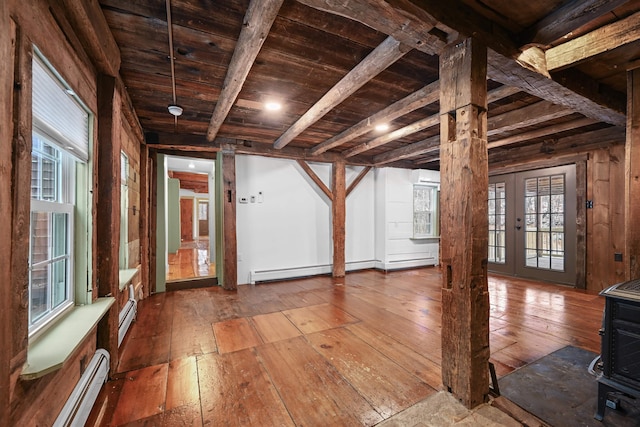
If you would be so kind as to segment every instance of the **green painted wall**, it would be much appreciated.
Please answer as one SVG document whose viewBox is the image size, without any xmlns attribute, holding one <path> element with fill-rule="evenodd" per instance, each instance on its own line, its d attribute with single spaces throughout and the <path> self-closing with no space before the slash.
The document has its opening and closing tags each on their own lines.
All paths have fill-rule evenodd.
<svg viewBox="0 0 640 427">
<path fill-rule="evenodd" d="M 181 243 L 180 228 L 180 200 L 179 195 L 180 183 L 178 179 L 170 178 L 168 180 L 167 197 L 166 204 L 167 202 L 167 210 L 168 214 L 167 219 L 167 238 L 168 244 L 167 249 L 169 253 L 177 253 Z"/>
<path fill-rule="evenodd" d="M 157 158 L 158 165 L 157 170 L 157 218 L 156 241 L 156 292 L 165 292 L 166 288 L 167 264 L 166 210 L 167 184 L 167 175 L 165 159 L 165 155 L 158 153 Z"/>
</svg>

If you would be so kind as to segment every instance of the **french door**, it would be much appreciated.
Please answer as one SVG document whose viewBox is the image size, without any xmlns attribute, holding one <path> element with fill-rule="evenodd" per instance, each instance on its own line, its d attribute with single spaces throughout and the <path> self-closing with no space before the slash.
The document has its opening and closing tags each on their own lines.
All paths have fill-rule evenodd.
<svg viewBox="0 0 640 427">
<path fill-rule="evenodd" d="M 570 165 L 490 177 L 488 206 L 489 210 L 489 244 L 488 248 L 489 270 L 512 275 L 574 285 L 576 278 L 576 196 L 575 165 Z"/>
</svg>

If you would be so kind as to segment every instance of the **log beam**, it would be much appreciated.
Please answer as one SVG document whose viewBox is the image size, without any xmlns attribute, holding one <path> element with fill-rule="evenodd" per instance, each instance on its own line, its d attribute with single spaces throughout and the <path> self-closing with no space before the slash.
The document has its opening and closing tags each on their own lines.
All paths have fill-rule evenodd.
<svg viewBox="0 0 640 427">
<path fill-rule="evenodd" d="M 571 0 L 564 3 L 557 9 L 520 34 L 518 38 L 524 47 L 533 45 L 545 47 L 554 41 L 568 34 L 598 17 L 602 16 L 628 1 L 629 0 Z"/>
<path fill-rule="evenodd" d="M 335 85 L 317 102 L 273 143 L 274 148 L 281 149 L 314 123 L 377 75 L 406 54 L 411 49 L 389 36 Z"/>
<path fill-rule="evenodd" d="M 346 198 L 353 191 L 372 168 L 371 166 L 366 166 L 368 167 L 364 167 L 361 171 L 356 177 L 349 185 L 346 191 Z"/>
<path fill-rule="evenodd" d="M 210 120 L 207 132 L 207 140 L 212 143 L 242 88 L 250 70 L 266 38 L 284 0 L 252 0 L 245 15 L 241 32 L 224 80 L 223 87 Z"/>
<path fill-rule="evenodd" d="M 614 49 L 640 39 L 640 11 L 624 19 L 597 29 L 589 33 L 549 49 L 545 51 L 546 63 L 546 67 L 549 72 L 576 65 L 594 56 Z"/>
<path fill-rule="evenodd" d="M 448 46 L 440 57 L 441 99 L 440 103 L 441 113 L 441 245 L 443 276 L 442 299 L 442 376 L 444 386 L 469 409 L 486 402 L 489 390 L 488 366 L 489 356 L 489 303 L 487 278 L 488 212 L 487 204 L 488 180 L 488 160 L 486 126 L 486 48 L 476 40 L 468 39 L 458 44 Z"/>
<path fill-rule="evenodd" d="M 413 111 L 438 101 L 439 93 L 439 81 L 436 81 L 411 94 L 358 123 L 337 135 L 319 144 L 310 150 L 310 154 L 314 156 L 325 152 L 330 149 L 341 145 L 373 130 L 376 124 L 390 122 Z"/>
<path fill-rule="evenodd" d="M 638 227 L 638 218 L 640 218 L 640 68 L 636 68 L 629 71 L 627 76 L 628 86 L 627 94 L 628 100 L 628 113 L 625 152 L 625 250 L 626 254 L 625 275 L 627 280 L 640 278 L 640 227 Z"/>
<path fill-rule="evenodd" d="M 345 276 L 346 265 L 345 258 L 345 242 L 346 228 L 345 224 L 346 210 L 346 182 L 345 161 L 338 161 L 333 163 L 332 172 L 332 224 L 333 246 L 333 259 L 332 278 L 341 278 Z"/>
</svg>

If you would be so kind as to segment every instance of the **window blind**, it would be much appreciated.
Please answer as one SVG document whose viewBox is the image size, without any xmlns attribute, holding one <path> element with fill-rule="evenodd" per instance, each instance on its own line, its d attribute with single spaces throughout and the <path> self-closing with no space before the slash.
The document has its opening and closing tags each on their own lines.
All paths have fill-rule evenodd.
<svg viewBox="0 0 640 427">
<path fill-rule="evenodd" d="M 48 68 L 38 56 L 34 54 L 33 69 L 32 105 L 33 113 L 33 125 L 36 130 L 49 138 L 62 149 L 84 162 L 88 162 L 89 154 L 89 114 L 67 90 L 62 83 Z"/>
</svg>

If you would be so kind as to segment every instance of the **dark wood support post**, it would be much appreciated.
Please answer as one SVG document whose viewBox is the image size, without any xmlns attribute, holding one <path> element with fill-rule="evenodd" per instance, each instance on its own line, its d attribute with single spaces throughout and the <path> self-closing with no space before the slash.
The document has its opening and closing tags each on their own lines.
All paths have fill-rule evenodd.
<svg viewBox="0 0 640 427">
<path fill-rule="evenodd" d="M 335 278 L 340 278 L 345 276 L 345 239 L 346 229 L 345 225 L 346 203 L 346 182 L 345 161 L 338 161 L 333 163 L 332 172 L 332 218 L 333 240 L 333 263 L 332 276 Z"/>
<path fill-rule="evenodd" d="M 472 38 L 456 44 L 447 46 L 440 57 L 441 171 L 441 243 L 443 278 L 442 301 L 442 371 L 443 385 L 469 409 L 487 401 L 489 389 L 489 303 L 487 277 L 488 211 L 487 201 L 488 193 L 487 109 L 486 90 L 487 51 L 485 46 Z"/>
<path fill-rule="evenodd" d="M 149 173 L 149 150 L 147 144 L 141 144 L 140 149 L 140 197 L 139 216 L 140 249 L 141 255 L 140 259 L 141 271 L 141 278 L 143 298 L 147 298 L 150 294 L 149 280 L 150 276 L 150 228 L 149 217 L 150 205 L 149 190 L 150 186 Z"/>
<path fill-rule="evenodd" d="M 638 218 L 640 218 L 640 63 L 636 68 L 629 70 L 627 77 L 627 125 L 625 155 L 625 236 L 626 280 L 640 279 L 640 227 L 638 227 Z"/>
<path fill-rule="evenodd" d="M 0 99 L 4 100 L 0 105 L 0 214 L 2 218 L 12 218 L 12 143 L 14 138 L 13 121 L 13 103 L 9 101 L 13 98 L 14 67 L 15 53 L 14 45 L 16 35 L 15 26 L 10 18 L 7 2 L 0 2 L 0 35 L 0 57 L 4 58 L 3 65 L 0 69 Z M 10 417 L 11 361 L 14 354 L 13 343 L 13 332 L 12 323 L 18 308 L 15 304 L 14 289 L 12 279 L 12 268 L 1 268 L 0 273 L 0 300 L 4 302 L 3 308 L 0 312 L 0 364 L 0 425 L 10 425 Z M 5 260 L 11 259 L 12 249 L 12 234 L 13 226 L 11 221 L 4 220 L 0 222 L 0 256 Z"/>
<path fill-rule="evenodd" d="M 120 118 L 120 104 L 116 88 L 116 81 L 114 77 L 101 74 L 98 78 L 98 112 L 97 117 L 98 139 L 94 167 L 94 179 L 97 183 L 97 197 L 94 197 L 94 209 L 97 213 L 95 228 L 97 235 L 97 288 L 99 297 L 110 295 L 117 298 L 119 290 L 120 198 L 120 185 L 114 185 L 114 177 L 120 177 L 120 159 L 121 143 L 119 134 Z M 110 354 L 111 375 L 116 372 L 118 364 L 118 321 L 119 309 L 118 304 L 114 304 L 100 322 L 98 329 L 98 346 L 107 350 Z"/>
<path fill-rule="evenodd" d="M 225 290 L 237 290 L 237 245 L 236 222 L 236 175 L 235 152 L 228 150 L 223 150 L 220 155 L 222 156 L 223 194 L 223 230 L 224 264 L 223 281 L 222 285 Z"/>
</svg>

